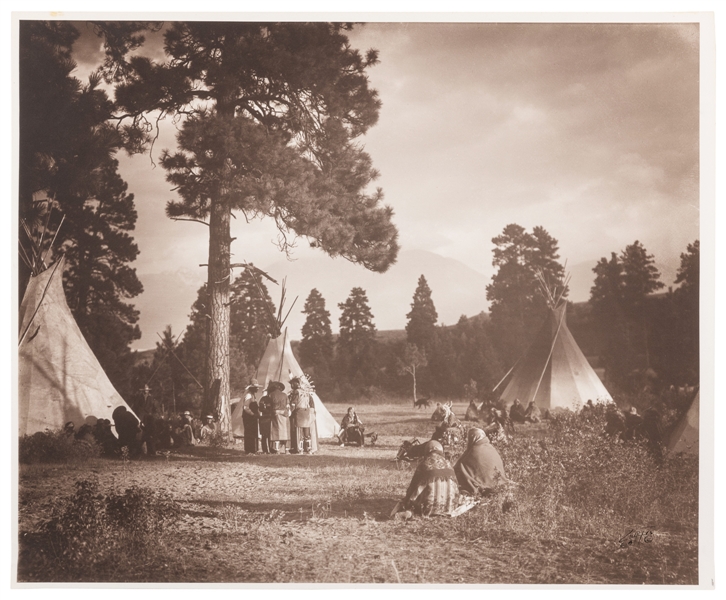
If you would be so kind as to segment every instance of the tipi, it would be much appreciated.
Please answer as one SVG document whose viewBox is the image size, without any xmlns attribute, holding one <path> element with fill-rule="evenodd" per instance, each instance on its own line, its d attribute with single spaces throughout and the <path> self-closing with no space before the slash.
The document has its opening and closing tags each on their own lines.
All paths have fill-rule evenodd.
<svg viewBox="0 0 726 600">
<path fill-rule="evenodd" d="M 287 393 L 291 388 L 289 381 L 294 377 L 308 380 L 294 356 L 288 336 L 286 327 L 280 336 L 270 339 L 256 372 L 256 378 L 264 390 L 271 381 L 279 381 L 285 384 Z M 324 405 L 317 394 L 313 391 L 312 396 L 315 408 L 317 433 L 318 438 L 332 438 L 339 433 L 340 427 L 334 418 Z M 240 402 L 232 415 L 232 430 L 236 432 L 243 430 L 241 419 L 242 414 Z"/>
<path fill-rule="evenodd" d="M 507 407 L 517 399 L 526 407 L 532 399 L 539 408 L 552 410 L 558 408 L 577 410 L 589 400 L 596 402 L 612 402 L 612 398 L 578 346 L 566 324 L 566 303 L 561 292 L 559 296 L 550 291 L 540 274 L 540 284 L 549 307 L 549 313 L 545 322 L 537 334 L 527 352 L 515 365 L 508 376 L 508 382 L 500 398 Z"/>
<path fill-rule="evenodd" d="M 89 416 L 112 420 L 112 411 L 120 405 L 132 412 L 110 381 L 83 336 L 67 304 L 62 284 L 63 262 L 62 257 L 54 265 L 31 276 L 21 304 L 19 318 L 20 324 L 18 354 L 19 378 L 18 382 L 19 410 L 19 432 L 20 436 L 50 429 L 60 429 L 71 420 L 79 428 Z"/>
<path fill-rule="evenodd" d="M 672 432 L 667 445 L 668 450 L 673 453 L 678 453 L 683 452 L 691 454 L 699 454 L 699 400 L 700 392 L 698 392 L 692 401 L 691 405 L 688 410 L 678 423 Z"/>
</svg>

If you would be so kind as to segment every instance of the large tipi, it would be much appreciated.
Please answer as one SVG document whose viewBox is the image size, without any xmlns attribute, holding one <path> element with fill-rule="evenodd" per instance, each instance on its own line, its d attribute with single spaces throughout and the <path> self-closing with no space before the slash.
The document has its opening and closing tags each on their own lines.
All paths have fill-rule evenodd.
<svg viewBox="0 0 726 600">
<path fill-rule="evenodd" d="M 526 407 L 532 399 L 540 409 L 560 409 L 578 410 L 589 400 L 596 402 L 612 402 L 612 398 L 578 346 L 567 326 L 566 319 L 566 300 L 553 294 L 541 279 L 542 290 L 548 302 L 549 310 L 547 318 L 526 353 L 514 366 L 508 376 L 508 382 L 501 395 L 501 401 L 508 407 L 517 399 Z"/>
<path fill-rule="evenodd" d="M 61 429 L 69 420 L 79 428 L 89 416 L 112 420 L 112 411 L 119 406 L 130 408 L 115 389 L 84 338 L 67 304 L 62 284 L 63 262 L 62 258 L 52 266 L 32 276 L 24 294 L 19 313 L 20 324 L 18 354 L 19 378 L 18 382 L 19 434 L 24 435 L 51 429 Z"/>
<path fill-rule="evenodd" d="M 690 454 L 699 454 L 699 415 L 700 391 L 694 398 L 688 410 L 675 427 L 670 436 L 667 447 L 670 452 L 677 453 L 684 452 Z"/>
</svg>

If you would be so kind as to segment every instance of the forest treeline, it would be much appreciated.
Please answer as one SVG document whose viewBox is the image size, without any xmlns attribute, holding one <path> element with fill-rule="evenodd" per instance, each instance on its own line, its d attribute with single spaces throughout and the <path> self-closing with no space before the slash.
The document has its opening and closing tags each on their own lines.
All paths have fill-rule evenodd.
<svg viewBox="0 0 726 600">
<path fill-rule="evenodd" d="M 262 276 L 252 267 L 231 271 L 229 221 L 233 213 L 273 219 L 284 241 L 301 235 L 326 254 L 345 257 L 369 270 L 384 271 L 396 260 L 398 232 L 381 190 L 366 192 L 378 174 L 357 140 L 377 121 L 381 101 L 368 83 L 367 70 L 379 62 L 375 49 L 362 53 L 351 47 L 346 34 L 353 25 L 326 23 L 197 23 L 26 21 L 19 22 L 19 295 L 31 276 L 64 255 L 64 283 L 68 304 L 85 338 L 117 390 L 137 410 L 211 409 L 221 418 L 229 415 L 228 399 L 237 395 L 254 374 L 268 337 L 279 332 L 277 307 Z M 340 307 L 339 334 L 334 336 L 326 300 L 312 284 L 303 308 L 306 318 L 298 351 L 300 363 L 325 398 L 344 401 L 385 396 L 486 397 L 521 355 L 548 310 L 537 276 L 553 288 L 566 286 L 557 241 L 542 227 L 526 228 L 510 223 L 492 241 L 495 273 L 487 289 L 488 315 L 462 316 L 454 326 L 440 326 L 429 282 L 421 275 L 409 306 L 400 307 L 407 320 L 405 336 L 394 339 L 379 334 L 365 289 L 355 286 Z M 588 304 L 570 308 L 568 321 L 577 340 L 602 370 L 605 384 L 613 395 L 698 383 L 698 341 L 699 241 L 685 247 L 675 282 L 662 282 L 652 256 L 638 240 L 593 264 L 595 279 Z M 158 133 L 155 123 L 165 116 L 180 121 L 177 149 L 163 152 L 160 163 L 179 198 L 166 204 L 168 217 L 202 222 L 210 231 L 209 282 L 199 290 L 184 332 L 165 330 L 150 361 L 138 361 L 129 345 L 140 337 L 139 314 L 131 302 L 144 290 L 133 265 L 140 252 L 133 238 L 137 217 L 134 196 L 119 173 L 118 154 L 148 152 Z M 85 82 L 77 79 L 73 51 L 81 26 L 98 36 L 102 61 Z M 164 59 L 144 54 L 145 35 L 164 33 Z M 217 380 L 223 402 L 208 405 Z"/>
<path fill-rule="evenodd" d="M 421 274 L 406 313 L 407 326 L 400 334 L 378 332 L 365 289 L 354 287 L 345 302 L 340 303 L 339 334 L 332 334 L 332 318 L 324 297 L 313 287 L 304 303 L 302 337 L 295 349 L 299 362 L 325 400 L 345 402 L 395 396 L 412 401 L 416 397 L 496 399 L 495 386 L 526 349 L 545 318 L 548 305 L 538 280 L 538 273 L 566 299 L 565 270 L 559 260 L 557 241 L 541 226 L 529 232 L 517 224 L 509 224 L 493 241 L 496 273 L 486 291 L 491 311 L 473 316 L 462 316 L 454 326 L 439 325 L 433 290 Z M 682 253 L 676 280 L 667 288 L 655 266 L 654 258 L 638 240 L 598 262 L 593 267 L 595 277 L 589 302 L 568 305 L 568 327 L 613 396 L 657 393 L 665 387 L 699 384 L 698 331 L 699 240 L 695 240 Z M 206 316 L 206 286 L 201 286 L 190 316 L 190 323 L 177 343 L 168 328 L 149 363 L 136 367 L 137 389 L 143 389 L 143 379 L 153 376 L 153 397 L 167 409 L 198 408 L 203 401 Z M 237 396 L 253 375 L 269 338 L 279 331 L 275 316 L 279 311 L 262 277 L 247 269 L 233 283 L 230 353 L 232 391 Z"/>
</svg>

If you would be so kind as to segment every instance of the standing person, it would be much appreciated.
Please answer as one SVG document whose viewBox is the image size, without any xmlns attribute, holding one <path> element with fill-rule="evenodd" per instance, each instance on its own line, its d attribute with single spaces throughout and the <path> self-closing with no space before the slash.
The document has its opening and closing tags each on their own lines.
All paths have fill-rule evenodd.
<svg viewBox="0 0 726 600">
<path fill-rule="evenodd" d="M 301 387 L 301 379 L 295 376 L 290 382 L 292 389 L 290 396 L 290 403 L 293 410 L 291 420 L 293 428 L 291 431 L 291 439 L 297 439 L 297 452 L 303 451 L 306 454 L 314 453 L 317 449 L 317 430 L 315 426 L 315 419 L 316 417 L 314 403 L 312 397 L 312 390 L 308 389 L 308 385 Z M 293 432 L 295 433 L 295 437 L 293 438 Z"/>
<path fill-rule="evenodd" d="M 296 454 L 302 453 L 302 446 L 303 442 L 302 433 L 296 422 L 296 411 L 300 398 L 300 382 L 298 377 L 293 377 L 290 381 L 291 390 L 288 396 L 290 415 L 289 424 L 290 428 L 289 430 L 290 436 L 289 453 Z"/>
<path fill-rule="evenodd" d="M 259 389 L 259 384 L 256 379 L 252 379 L 250 383 L 245 389 L 245 395 L 243 401 L 243 411 L 242 416 L 244 432 L 244 451 L 249 454 L 253 454 L 259 452 L 259 407 L 256 399 L 256 395 Z"/>
<path fill-rule="evenodd" d="M 270 383 L 265 393 L 260 399 L 258 406 L 259 416 L 258 421 L 261 438 L 261 451 L 266 454 L 272 453 L 271 432 L 271 424 L 274 408 L 270 394 L 274 388 Z"/>
<path fill-rule="evenodd" d="M 290 413 L 289 408 L 288 396 L 284 392 L 285 387 L 283 383 L 279 382 L 271 382 L 268 386 L 268 390 L 272 403 L 272 413 L 270 433 L 270 439 L 272 443 L 272 453 L 285 453 L 287 443 L 289 439 L 289 431 L 290 427 L 289 418 Z"/>
</svg>

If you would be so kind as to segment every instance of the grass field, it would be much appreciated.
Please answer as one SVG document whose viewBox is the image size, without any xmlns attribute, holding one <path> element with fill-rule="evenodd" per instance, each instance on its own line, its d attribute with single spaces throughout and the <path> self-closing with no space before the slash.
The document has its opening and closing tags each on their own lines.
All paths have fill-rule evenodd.
<svg viewBox="0 0 726 600">
<path fill-rule="evenodd" d="M 331 440 L 322 440 L 318 455 L 245 456 L 240 445 L 226 448 L 198 447 L 138 461 L 96 459 L 68 464 L 21 464 L 19 472 L 19 581 L 409 583 L 605 583 L 698 584 L 698 487 L 696 462 L 685 459 L 669 460 L 659 466 L 643 447 L 611 443 L 601 437 L 597 424 L 573 422 L 519 426 L 513 442 L 500 449 L 509 477 L 517 482 L 458 518 L 390 520 L 387 515 L 405 492 L 415 465 L 393 461 L 402 439 L 428 439 L 432 432 L 431 409 L 415 410 L 406 405 L 357 406 L 357 410 L 368 430 L 380 434 L 375 446 L 338 448 Z M 78 548 L 50 544 L 42 526 L 76 488 L 76 481 L 94 478 L 101 493 L 121 492 L 134 486 L 169 493 L 182 509 L 178 520 L 130 538 L 107 528 L 86 536 L 77 532 Z M 339 422 L 347 406 L 327 405 Z M 455 413 L 463 416 L 466 406 L 454 404 Z"/>
</svg>

